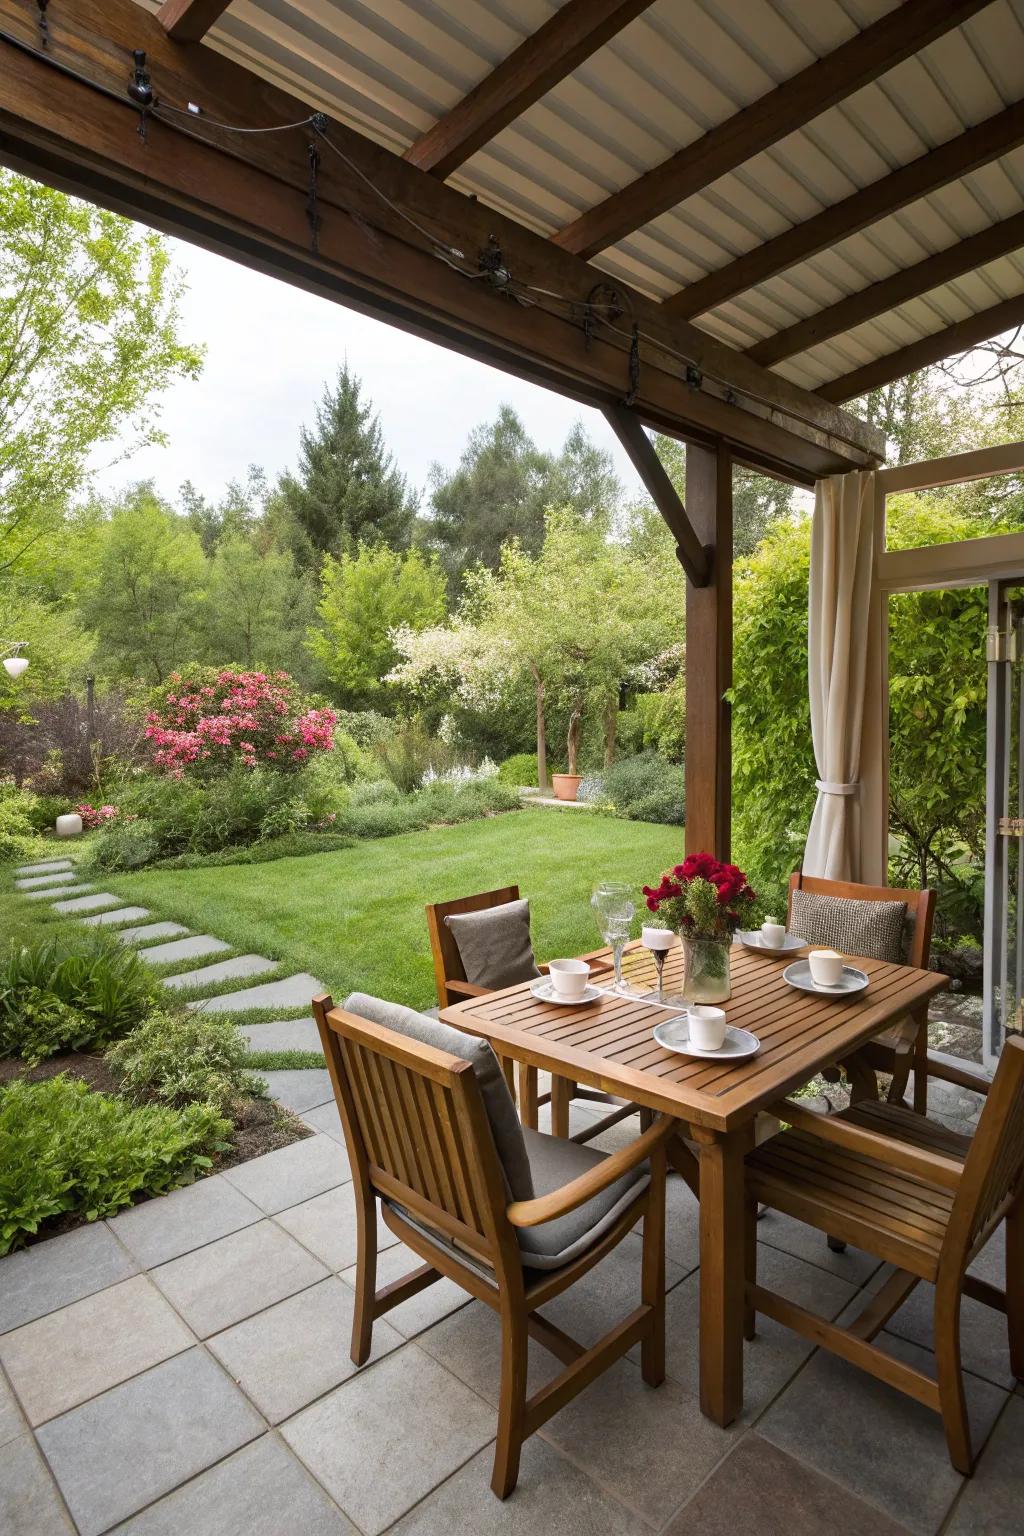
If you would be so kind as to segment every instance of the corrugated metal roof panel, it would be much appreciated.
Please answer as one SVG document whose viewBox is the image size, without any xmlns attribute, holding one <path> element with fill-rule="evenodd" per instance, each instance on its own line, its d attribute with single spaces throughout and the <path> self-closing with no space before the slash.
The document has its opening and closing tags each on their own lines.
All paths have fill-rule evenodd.
<svg viewBox="0 0 1024 1536">
<path fill-rule="evenodd" d="M 893 0 L 658 0 L 467 161 L 451 178 L 453 184 L 542 233 L 552 233 L 894 9 Z M 995 0 L 967 22 L 598 256 L 596 266 L 662 299 L 966 130 L 1024 96 L 1024 0 Z M 559 9 L 552 0 L 234 0 L 205 42 L 400 153 Z M 697 320 L 706 330 L 737 347 L 747 346 L 1024 208 L 1024 150 L 1018 150 L 748 290 Z M 1021 261 L 1007 258 L 779 365 L 780 372 L 802 384 L 819 383 L 1021 290 Z"/>
</svg>

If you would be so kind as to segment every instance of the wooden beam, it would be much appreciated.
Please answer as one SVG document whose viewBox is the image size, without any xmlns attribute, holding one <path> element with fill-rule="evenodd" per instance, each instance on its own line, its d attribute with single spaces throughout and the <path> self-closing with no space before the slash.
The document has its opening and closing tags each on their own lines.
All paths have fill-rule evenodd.
<svg viewBox="0 0 1024 1536">
<path fill-rule="evenodd" d="M 902 167 L 710 273 L 667 299 L 663 306 L 674 315 L 692 317 L 709 310 L 861 230 L 1024 143 L 1024 101 L 1016 103 Z"/>
<path fill-rule="evenodd" d="M 228 8 L 231 0 L 164 0 L 156 14 L 157 19 L 169 36 L 178 42 L 193 42 L 200 41 Z"/>
<path fill-rule="evenodd" d="M 684 506 L 640 420 L 628 406 L 618 405 L 605 408 L 604 414 L 677 542 L 677 555 L 690 581 L 697 587 L 706 586 L 710 576 L 709 560 L 702 543 L 688 517 Z"/>
<path fill-rule="evenodd" d="M 886 495 L 931 489 L 953 484 L 957 485 L 992 476 L 1024 472 L 1024 441 L 992 445 L 939 458 L 895 466 L 876 472 L 876 483 Z"/>
<path fill-rule="evenodd" d="M 179 48 L 134 0 L 76 0 L 44 56 L 32 21 L 20 0 L 0 0 L 0 160 L 291 281 L 601 408 L 620 400 L 630 385 L 630 321 L 584 330 L 581 320 L 600 273 L 540 237 L 431 177 L 342 124 L 330 123 L 324 140 L 310 126 L 279 134 L 228 134 L 217 121 L 248 127 L 308 120 L 310 108 L 210 48 Z M 750 362 L 692 325 L 665 320 L 658 304 L 619 284 L 623 306 L 643 333 L 636 407 L 643 419 L 664 432 L 705 442 L 726 439 L 744 460 L 800 480 L 876 462 L 884 448 L 880 432 Z M 488 281 L 469 281 L 459 265 L 475 276 L 493 235 L 518 284 L 560 294 L 521 305 Z M 144 47 L 160 104 L 149 116 L 145 139 L 125 89 L 132 49 Z M 320 158 L 316 200 L 317 248 L 313 250 L 309 200 L 309 148 L 315 139 Z M 703 388 L 687 389 L 681 380 L 688 358 L 704 374 Z M 202 107 L 199 116 L 183 113 L 189 101 Z"/>
<path fill-rule="evenodd" d="M 732 508 L 732 463 L 727 450 L 687 446 L 685 504 L 698 539 L 711 554 L 711 580 L 703 587 L 686 584 L 686 852 L 708 851 L 721 859 L 729 859 L 731 839 L 731 707 L 725 695 L 732 686 L 732 593 L 733 585 Z"/>
<path fill-rule="evenodd" d="M 653 3 L 652 0 L 566 0 L 537 32 L 528 37 L 461 101 L 415 141 L 402 158 L 443 180 Z"/>
<path fill-rule="evenodd" d="M 818 345 L 935 288 L 1024 245 L 1024 211 L 993 225 L 806 318 L 765 339 L 745 351 L 748 357 L 766 367 Z"/>
<path fill-rule="evenodd" d="M 817 60 L 754 102 L 574 220 L 553 237 L 562 248 L 588 258 L 612 245 L 815 118 L 976 13 L 991 0 L 906 0 L 823 58 Z"/>
<path fill-rule="evenodd" d="M 856 398 L 872 390 L 950 357 L 964 352 L 1004 332 L 1024 325 L 1024 293 L 1005 300 L 894 352 L 889 353 L 820 386 L 817 391 L 823 398 L 836 403 Z"/>
</svg>

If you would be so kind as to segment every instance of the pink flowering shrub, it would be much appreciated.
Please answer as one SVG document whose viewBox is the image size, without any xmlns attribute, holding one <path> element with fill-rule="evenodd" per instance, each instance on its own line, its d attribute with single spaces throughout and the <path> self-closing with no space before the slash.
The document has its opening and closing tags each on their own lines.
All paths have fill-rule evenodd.
<svg viewBox="0 0 1024 1536">
<path fill-rule="evenodd" d="M 120 813 L 116 806 L 107 803 L 96 808 L 89 803 L 81 803 L 75 807 L 75 811 L 81 817 L 84 829 L 92 830 L 116 820 Z"/>
<path fill-rule="evenodd" d="M 288 674 L 193 667 L 182 673 L 173 673 L 157 693 L 147 719 L 145 735 L 153 745 L 153 764 L 181 778 L 187 770 L 205 778 L 239 764 L 250 769 L 260 766 L 286 771 L 299 770 L 315 753 L 332 750 L 336 714 L 332 709 L 310 707 Z"/>
</svg>

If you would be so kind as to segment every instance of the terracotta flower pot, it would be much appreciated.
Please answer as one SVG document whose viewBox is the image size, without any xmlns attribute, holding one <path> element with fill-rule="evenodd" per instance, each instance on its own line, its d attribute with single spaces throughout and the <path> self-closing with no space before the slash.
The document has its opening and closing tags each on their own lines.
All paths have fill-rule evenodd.
<svg viewBox="0 0 1024 1536">
<path fill-rule="evenodd" d="M 552 787 L 556 798 L 563 801 L 572 802 L 576 801 L 578 789 L 583 775 L 563 773 L 553 773 L 551 777 Z"/>
</svg>

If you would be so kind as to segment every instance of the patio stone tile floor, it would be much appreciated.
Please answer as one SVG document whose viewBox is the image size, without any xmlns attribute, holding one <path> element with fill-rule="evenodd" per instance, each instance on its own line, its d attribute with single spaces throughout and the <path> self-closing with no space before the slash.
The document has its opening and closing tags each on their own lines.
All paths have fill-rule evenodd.
<svg viewBox="0 0 1024 1536">
<path fill-rule="evenodd" d="M 499 1362 L 497 1318 L 447 1280 L 419 1293 L 376 1324 L 372 1361 L 357 1371 L 348 1355 L 354 1295 L 354 1213 L 345 1149 L 319 1124 L 316 1136 L 0 1261 L 0 1531 L 5 1536 L 179 1536 L 436 1536 L 643 1536 L 814 1536 L 835 1529 L 847 1536 L 1007 1536 L 1024 1530 L 1024 1396 L 1008 1390 L 1005 1338 L 965 1310 L 964 1345 L 971 1413 L 982 1454 L 974 1479 L 964 1480 L 949 1467 L 938 1416 L 762 1319 L 747 1351 L 744 1419 L 724 1432 L 702 1418 L 697 1402 L 695 1204 L 680 1181 L 671 1181 L 670 1220 L 677 1238 L 668 1267 L 668 1375 L 662 1389 L 648 1390 L 629 1356 L 551 1420 L 525 1449 L 520 1487 L 504 1505 L 489 1493 Z M 886 1272 L 852 1249 L 840 1256 L 772 1217 L 760 1225 L 759 1268 L 766 1282 L 834 1317 L 878 1287 Z M 545 1314 L 586 1341 L 636 1302 L 640 1242 L 633 1236 Z M 925 1303 L 909 1302 L 880 1338 L 893 1353 L 931 1367 Z M 382 1226 L 377 1284 L 386 1284 L 420 1262 Z M 536 1390 L 558 1367 L 541 1346 L 531 1345 L 530 1386 Z M 998 1281 L 999 1251 L 981 1265 Z"/>
</svg>

